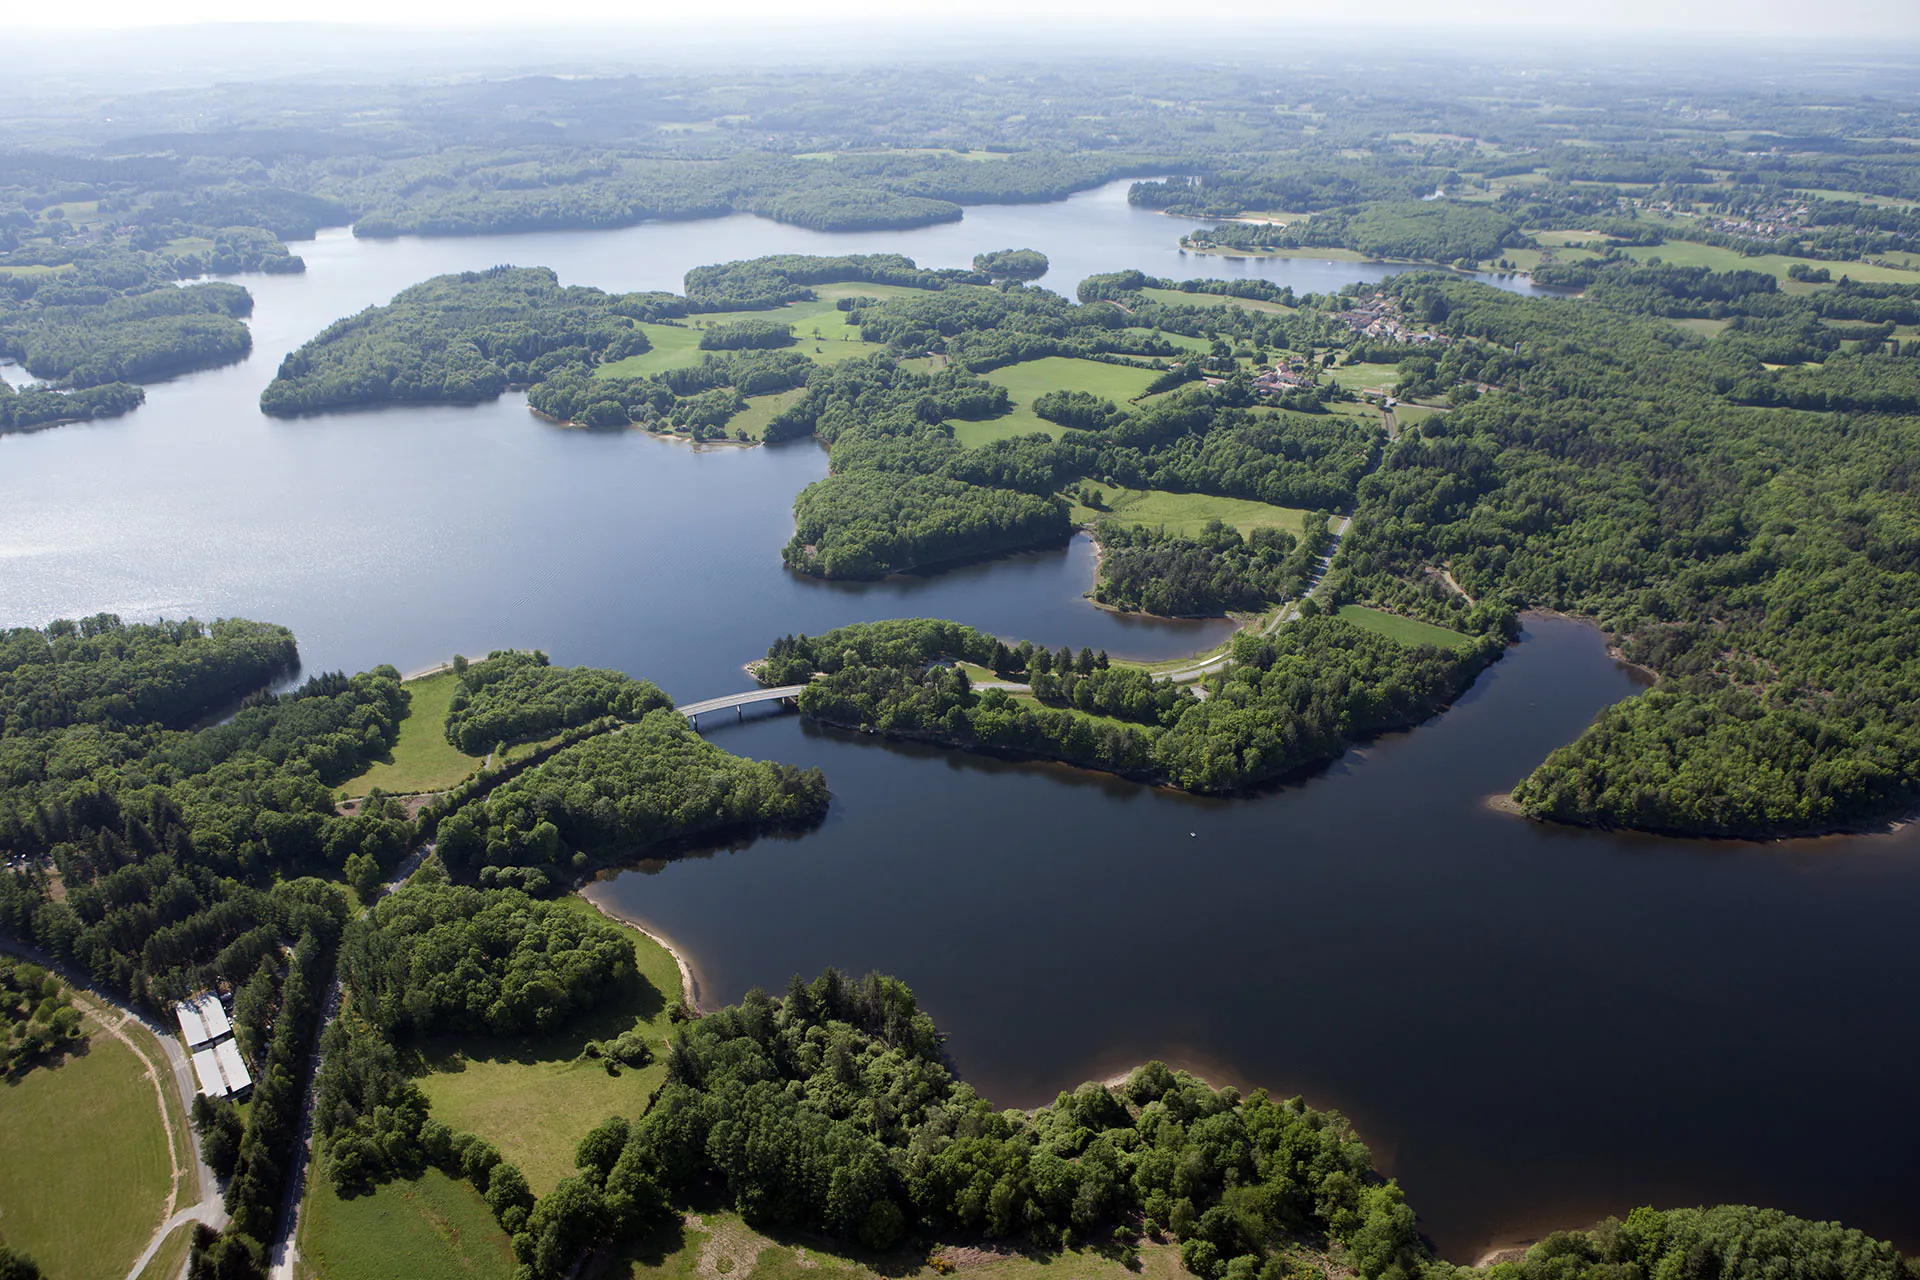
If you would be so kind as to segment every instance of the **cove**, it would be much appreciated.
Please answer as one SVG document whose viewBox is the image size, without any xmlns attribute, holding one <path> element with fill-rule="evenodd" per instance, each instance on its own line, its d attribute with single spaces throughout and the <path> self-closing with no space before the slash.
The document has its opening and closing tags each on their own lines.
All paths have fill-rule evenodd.
<svg viewBox="0 0 1920 1280">
<path fill-rule="evenodd" d="M 710 1005 L 832 965 L 904 975 L 946 1032 L 955 1068 L 997 1105 L 1031 1107 L 1074 1085 L 1158 1056 L 1220 1082 L 1304 1096 L 1352 1117 L 1447 1256 L 1470 1262 L 1486 1248 L 1650 1203 L 1754 1202 L 1848 1222 L 1913 1242 L 1912 1192 L 1920 1175 L 1920 1024 L 1898 1013 L 1920 1003 L 1920 975 L 1904 937 L 1920 901 L 1920 840 L 1902 835 L 1757 847 L 1558 829 L 1491 812 L 1484 803 L 1644 678 L 1608 658 L 1600 635 L 1571 620 L 1529 616 L 1524 639 L 1440 719 L 1359 749 L 1306 782 L 1251 800 L 1203 800 L 1063 767 L 1004 763 L 763 718 L 709 731 L 729 751 L 824 768 L 835 796 L 826 826 L 799 842 L 772 840 L 617 873 L 589 892 L 688 949 Z"/>
<path fill-rule="evenodd" d="M 1251 801 L 1198 801 L 1073 771 L 882 745 L 774 719 L 717 732 L 731 750 L 825 768 L 837 802 L 823 830 L 615 880 L 605 890 L 689 949 L 718 1000 L 828 964 L 898 973 L 944 1024 L 957 1067 L 996 1103 L 1017 1106 L 1155 1054 L 1349 1112 L 1450 1255 L 1645 1202 L 1753 1201 L 1847 1222 L 1920 1248 L 1920 1073 L 1915 1072 L 1920 973 L 1905 939 L 1920 903 L 1920 859 L 1910 836 L 1769 847 L 1691 844 L 1544 828 L 1490 813 L 1482 805 L 1635 685 L 1582 627 L 1536 618 L 1527 639 L 1435 723 L 1355 752 L 1313 779 Z M 905 252 L 932 266 L 964 265 L 980 250 L 1031 245 L 1053 258 L 1049 288 L 1128 265 L 1172 277 L 1248 273 L 1314 291 L 1403 268 L 1299 259 L 1239 261 L 1178 255 L 1179 221 L 1129 208 L 1122 183 L 1053 204 L 974 207 L 961 222 L 907 232 L 831 236 L 744 217 L 593 232 L 374 242 L 333 231 L 304 246 L 305 276 L 252 276 L 254 353 L 244 362 L 150 386 L 147 405 L 124 418 L 0 438 L 0 625 L 90 614 L 250 616 L 294 627 L 309 671 L 428 664 L 516 645 L 651 678 L 684 701 L 745 687 L 740 667 L 777 635 L 884 617 L 942 615 L 1008 636 L 1156 659 L 1211 646 L 1224 624 L 1132 621 L 1091 608 L 1088 544 L 874 584 L 817 584 L 780 569 L 794 493 L 825 473 L 825 453 L 810 443 L 744 450 L 562 429 L 534 418 L 516 395 L 476 408 L 416 407 L 273 422 L 256 405 L 281 356 L 329 324 L 433 274 L 510 263 L 554 266 L 568 283 L 675 289 L 688 267 L 769 252 Z"/>
</svg>

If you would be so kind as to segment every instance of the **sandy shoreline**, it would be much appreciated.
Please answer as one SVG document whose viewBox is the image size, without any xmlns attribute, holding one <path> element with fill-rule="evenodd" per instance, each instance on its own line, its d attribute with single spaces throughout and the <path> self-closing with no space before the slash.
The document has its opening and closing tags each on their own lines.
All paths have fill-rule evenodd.
<svg viewBox="0 0 1920 1280">
<path fill-rule="evenodd" d="M 608 905 L 592 892 L 593 884 L 580 889 L 580 896 L 607 918 L 639 932 L 659 945 L 672 956 L 680 973 L 681 983 L 681 999 L 691 1014 L 704 1013 L 700 1005 L 699 986 L 694 970 L 685 953 L 668 938 L 631 916 Z"/>
</svg>

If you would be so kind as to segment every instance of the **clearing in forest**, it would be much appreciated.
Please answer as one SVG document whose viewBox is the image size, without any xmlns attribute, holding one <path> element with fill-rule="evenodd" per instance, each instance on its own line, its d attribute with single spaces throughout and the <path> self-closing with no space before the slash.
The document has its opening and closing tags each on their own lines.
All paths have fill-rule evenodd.
<svg viewBox="0 0 1920 1280">
<path fill-rule="evenodd" d="M 997 439 L 1042 432 L 1058 438 L 1067 429 L 1037 416 L 1030 407 L 1034 399 L 1050 390 L 1085 391 L 1124 407 L 1135 397 L 1142 394 L 1158 375 L 1152 370 L 1071 357 L 1048 357 L 1005 366 L 982 375 L 985 379 L 1006 389 L 1014 405 L 1010 412 L 986 421 L 952 422 L 955 440 L 971 448 Z"/>
<path fill-rule="evenodd" d="M 621 992 L 555 1035 L 502 1038 L 474 1035 L 437 1037 L 423 1046 L 430 1072 L 419 1081 L 430 1101 L 432 1115 L 455 1130 L 472 1132 L 494 1143 L 505 1158 L 520 1167 L 535 1194 L 544 1194 L 574 1169 L 575 1147 L 588 1131 L 612 1115 L 637 1116 L 644 1110 L 647 1097 L 664 1080 L 669 1004 L 680 997 L 681 979 L 675 960 L 665 948 L 637 930 L 618 925 L 634 942 L 637 973 Z M 649 1065 L 610 1074 L 602 1061 L 581 1056 L 587 1040 L 610 1040 L 637 1025 L 644 1027 L 655 1058 Z M 572 908 L 604 920 L 592 904 L 576 896 L 564 900 Z"/>
<path fill-rule="evenodd" d="M 1472 643 L 1472 638 L 1456 631 L 1399 615 L 1355 605 L 1344 605 L 1335 614 L 1340 620 L 1387 637 L 1407 646 L 1426 644 L 1442 648 L 1455 648 Z"/>
<path fill-rule="evenodd" d="M 1299 536 L 1307 511 L 1245 499 L 1164 491 L 1130 489 L 1119 486 L 1088 484 L 1085 488 L 1100 493 L 1105 509 L 1075 503 L 1074 518 L 1085 524 L 1109 517 L 1131 525 L 1162 527 L 1175 536 L 1191 537 L 1199 533 L 1211 519 L 1218 519 L 1245 535 L 1257 528 L 1280 528 Z"/>
<path fill-rule="evenodd" d="M 840 299 L 858 297 L 887 298 L 922 292 L 906 286 L 851 282 L 815 286 L 817 299 L 792 303 L 774 309 L 698 313 L 674 324 L 644 323 L 639 326 L 653 345 L 650 351 L 602 365 L 594 371 L 597 377 L 633 378 L 700 365 L 709 353 L 698 346 L 703 329 L 746 320 L 771 320 L 791 326 L 796 341 L 784 350 L 798 351 L 821 363 L 831 363 L 884 350 L 881 345 L 862 341 L 858 327 L 848 323 L 847 313 L 837 309 Z"/>
<path fill-rule="evenodd" d="M 339 788 L 341 798 L 364 797 L 377 788 L 388 794 L 400 795 L 443 790 L 461 782 L 479 766 L 481 758 L 465 754 L 446 740 L 445 725 L 450 703 L 459 681 L 453 670 L 445 669 L 404 682 L 411 697 L 407 714 L 400 724 L 398 737 L 388 760 L 377 762 Z"/>
<path fill-rule="evenodd" d="M 404 1273 L 413 1280 L 511 1280 L 517 1270 L 509 1239 L 473 1185 L 430 1167 L 417 1179 L 382 1184 L 370 1191 L 344 1200 L 336 1194 L 324 1168 L 315 1167 L 302 1217 L 300 1251 L 303 1268 L 324 1280 L 386 1280 L 396 1274 L 396 1260 L 404 1260 Z"/>
</svg>

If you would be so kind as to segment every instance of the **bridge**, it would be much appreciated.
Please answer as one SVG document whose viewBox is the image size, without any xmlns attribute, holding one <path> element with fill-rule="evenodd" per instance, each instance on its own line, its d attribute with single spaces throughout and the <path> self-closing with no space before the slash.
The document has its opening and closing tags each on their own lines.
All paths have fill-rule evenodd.
<svg viewBox="0 0 1920 1280">
<path fill-rule="evenodd" d="M 799 684 L 751 691 L 709 699 L 681 706 L 678 710 L 697 726 L 697 719 L 701 714 L 728 709 L 742 709 L 747 705 L 768 702 L 791 703 L 797 705 L 797 699 L 807 686 L 803 684 Z"/>
</svg>

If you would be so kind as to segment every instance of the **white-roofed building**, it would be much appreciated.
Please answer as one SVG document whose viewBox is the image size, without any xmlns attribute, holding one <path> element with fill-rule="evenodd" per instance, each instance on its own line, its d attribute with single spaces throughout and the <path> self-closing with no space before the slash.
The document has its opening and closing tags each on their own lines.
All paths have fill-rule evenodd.
<svg viewBox="0 0 1920 1280">
<path fill-rule="evenodd" d="M 197 1001 L 187 1001 L 176 1005 L 175 1013 L 183 1038 L 190 1049 L 204 1044 L 214 1038 L 208 1033 L 204 1019 L 200 1015 Z"/>
<path fill-rule="evenodd" d="M 232 1033 L 231 1023 L 218 996 L 211 992 L 205 992 L 175 1006 L 175 1014 L 184 1039 L 190 1049 L 197 1049 Z"/>
<path fill-rule="evenodd" d="M 230 1094 L 237 1094 L 249 1089 L 253 1081 L 233 1039 L 226 1039 L 215 1046 L 214 1051 L 221 1073 L 224 1078 L 226 1091 Z"/>
<path fill-rule="evenodd" d="M 230 1034 L 232 1029 L 229 1019 L 218 996 L 212 993 L 207 993 L 200 997 L 198 1003 L 198 1011 L 206 1027 L 208 1039 L 217 1040 Z"/>
<path fill-rule="evenodd" d="M 206 1048 L 193 1053 L 192 1062 L 201 1094 L 214 1098 L 224 1097 L 229 1092 L 222 1076 L 216 1052 L 213 1048 Z"/>
</svg>

